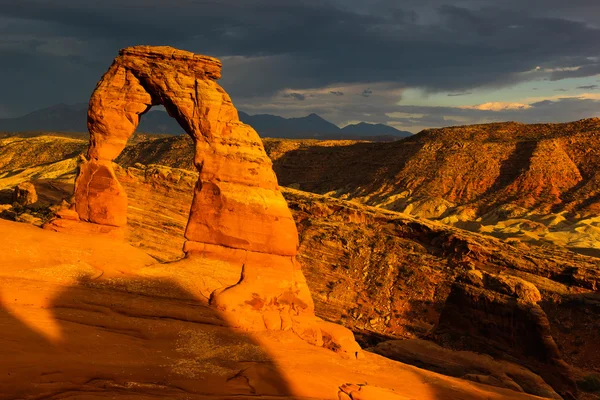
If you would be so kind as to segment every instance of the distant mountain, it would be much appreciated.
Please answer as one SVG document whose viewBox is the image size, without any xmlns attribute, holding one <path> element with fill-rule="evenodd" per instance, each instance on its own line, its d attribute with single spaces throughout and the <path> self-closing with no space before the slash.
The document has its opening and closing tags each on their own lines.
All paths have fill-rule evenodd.
<svg viewBox="0 0 600 400">
<path fill-rule="evenodd" d="M 252 126 L 261 136 L 266 137 L 289 138 L 311 138 L 323 136 L 325 134 L 334 134 L 340 132 L 340 128 L 328 121 L 313 113 L 305 117 L 295 118 L 285 118 L 278 116 L 267 114 L 250 115 L 241 111 L 238 112 L 240 120 L 245 123 Z"/>
<path fill-rule="evenodd" d="M 166 134 L 177 135 L 185 133 L 179 124 L 174 118 L 170 117 L 166 111 L 158 110 L 151 110 L 141 117 L 139 125 L 137 129 L 137 132 Z"/>
<path fill-rule="evenodd" d="M 342 129 L 314 113 L 298 118 L 285 118 L 278 116 L 266 114 L 250 115 L 240 111 L 239 116 L 241 121 L 252 126 L 262 137 L 285 138 L 347 139 L 360 140 L 392 140 L 409 136 L 411 132 L 401 131 L 387 125 L 362 123 L 347 126 Z M 50 131 L 75 132 L 85 132 L 87 128 L 87 104 L 79 104 L 73 105 L 60 104 L 38 110 L 17 118 L 0 119 L 0 132 Z M 151 110 L 142 116 L 137 132 L 156 133 L 177 135 L 184 132 L 177 122 L 163 110 Z"/>
<path fill-rule="evenodd" d="M 407 137 L 412 136 L 412 133 L 407 131 L 401 131 L 388 125 L 382 124 L 371 124 L 363 122 L 359 122 L 361 123 L 348 125 L 341 129 L 342 132 L 353 135 L 372 136 L 378 136 L 387 135 L 403 137 Z"/>
<path fill-rule="evenodd" d="M 285 118 L 278 116 L 267 114 L 250 115 L 240 111 L 239 116 L 241 121 L 252 126 L 263 137 L 304 139 L 306 138 L 329 139 L 335 139 L 372 140 L 376 139 L 385 140 L 392 140 L 411 136 L 412 132 L 402 131 L 398 130 L 390 126 L 382 124 L 372 124 L 363 122 L 356 124 L 347 126 L 342 129 L 314 113 L 307 115 L 309 116 L 298 118 Z"/>
<path fill-rule="evenodd" d="M 34 111 L 21 117 L 14 118 L 0 119 L 0 131 L 8 132 L 31 131 L 63 131 L 74 132 L 87 130 L 87 104 L 79 104 L 73 105 L 60 104 Z"/>
<path fill-rule="evenodd" d="M 88 104 L 86 103 L 72 105 L 60 104 L 34 111 L 21 117 L 14 118 L 0 119 L 0 132 L 52 131 L 61 132 L 87 132 L 87 116 Z M 165 112 L 158 110 L 156 111 L 151 111 L 143 115 L 137 131 L 147 133 L 159 133 L 180 134 L 184 132 L 176 120 L 172 118 Z"/>
</svg>

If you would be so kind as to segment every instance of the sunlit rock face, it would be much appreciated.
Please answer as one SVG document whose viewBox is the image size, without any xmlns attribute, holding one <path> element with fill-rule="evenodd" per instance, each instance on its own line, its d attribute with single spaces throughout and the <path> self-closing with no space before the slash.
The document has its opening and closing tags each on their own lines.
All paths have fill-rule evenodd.
<svg viewBox="0 0 600 400">
<path fill-rule="evenodd" d="M 233 326 L 254 330 L 292 330 L 310 343 L 327 346 L 355 357 L 361 352 L 350 331 L 319 320 L 314 315 L 314 305 L 300 266 L 295 257 L 298 249 L 298 235 L 295 223 L 279 188 L 272 164 L 257 133 L 249 126 L 239 121 L 237 112 L 228 95 L 215 81 L 221 77 L 221 62 L 217 59 L 167 47 L 137 46 L 123 49 L 97 85 L 91 97 L 88 114 L 90 141 L 87 160 L 81 164 L 75 187 L 75 208 L 81 220 L 95 224 L 119 227 L 127 224 L 127 195 L 116 177 L 112 161 L 122 152 L 144 113 L 154 105 L 162 105 L 192 138 L 194 145 L 194 163 L 199 173 L 186 230 L 184 250 L 189 258 L 198 257 L 223 261 L 235 266 L 233 275 L 237 284 L 202 288 L 210 293 L 210 303 L 224 314 Z"/>
<path fill-rule="evenodd" d="M 185 237 L 191 241 L 280 255 L 296 255 L 297 233 L 293 219 L 279 190 L 274 172 L 258 135 L 251 127 L 240 122 L 236 110 L 227 94 L 215 81 L 221 77 L 221 63 L 217 59 L 167 47 L 138 46 L 123 49 L 98 84 L 91 97 L 88 115 L 88 127 L 90 134 L 89 161 L 82 165 L 75 192 L 78 213 L 83 220 L 100 224 L 119 226 L 126 225 L 126 194 L 115 178 L 111 163 L 121 152 L 139 124 L 140 117 L 154 105 L 163 105 L 193 139 L 195 144 L 195 165 L 200 173 Z"/>
</svg>

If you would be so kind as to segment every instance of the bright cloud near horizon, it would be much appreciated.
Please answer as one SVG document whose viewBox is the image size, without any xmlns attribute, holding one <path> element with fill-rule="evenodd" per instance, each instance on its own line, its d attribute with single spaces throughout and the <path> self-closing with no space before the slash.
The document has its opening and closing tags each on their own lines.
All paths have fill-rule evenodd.
<svg viewBox="0 0 600 400">
<path fill-rule="evenodd" d="M 169 0 L 107 0 L 92 3 L 75 0 L 0 0 L 0 87 L 0 117 L 13 117 L 58 103 L 84 103 L 120 48 L 137 44 L 168 45 L 221 58 L 223 62 L 222 86 L 230 93 L 237 108 L 251 114 L 268 113 L 292 118 L 315 113 L 341 126 L 359 121 L 384 124 L 415 132 L 425 128 L 512 120 L 522 122 L 559 122 L 600 116 L 600 3 L 596 0 L 405 0 L 374 0 L 367 2 L 355 0 Z"/>
</svg>

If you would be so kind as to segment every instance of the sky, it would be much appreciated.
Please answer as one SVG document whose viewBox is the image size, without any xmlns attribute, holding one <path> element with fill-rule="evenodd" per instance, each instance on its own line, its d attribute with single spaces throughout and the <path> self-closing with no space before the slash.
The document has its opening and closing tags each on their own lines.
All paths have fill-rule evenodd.
<svg viewBox="0 0 600 400">
<path fill-rule="evenodd" d="M 314 112 L 341 126 L 360 121 L 386 124 L 415 133 L 425 128 L 501 121 L 538 122 L 560 122 L 600 116 L 600 0 L 275 0 L 100 0 L 0 0 L 0 118 L 14 117 L 58 103 L 72 104 L 86 102 L 98 81 L 121 48 L 139 44 L 166 45 L 221 58 L 224 72 L 220 84 L 227 90 L 237 108 L 251 114 L 267 113 L 297 118 Z"/>
</svg>

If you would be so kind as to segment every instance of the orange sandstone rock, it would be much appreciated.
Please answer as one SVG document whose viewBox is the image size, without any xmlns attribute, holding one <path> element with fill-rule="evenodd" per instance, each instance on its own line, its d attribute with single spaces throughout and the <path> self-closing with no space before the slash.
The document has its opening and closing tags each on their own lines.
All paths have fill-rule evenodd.
<svg viewBox="0 0 600 400">
<path fill-rule="evenodd" d="M 90 141 L 87 160 L 81 164 L 75 187 L 75 208 L 81 220 L 105 226 L 122 227 L 126 225 L 127 197 L 116 177 L 112 162 L 121 152 L 138 125 L 141 117 L 154 105 L 162 104 L 194 141 L 194 163 L 199 173 L 185 234 L 187 240 L 184 250 L 189 260 L 197 257 L 223 261 L 240 274 L 239 282 L 232 286 L 211 288 L 210 304 L 218 309 L 231 326 L 249 330 L 291 330 L 310 343 L 326 347 L 353 358 L 361 356 L 360 348 L 349 330 L 326 323 L 315 317 L 313 302 L 296 256 L 298 245 L 298 233 L 291 213 L 279 189 L 277 179 L 259 136 L 251 127 L 239 121 L 237 112 L 228 95 L 215 81 L 221 77 L 221 62 L 216 59 L 166 47 L 137 46 L 123 49 L 98 84 L 91 97 L 88 118 Z"/>
<path fill-rule="evenodd" d="M 13 197 L 13 202 L 22 205 L 28 205 L 36 203 L 38 199 L 37 193 L 35 187 L 32 183 L 28 182 L 24 182 L 16 186 L 14 190 Z"/>
<path fill-rule="evenodd" d="M 98 84 L 90 100 L 88 115 L 88 128 L 90 132 L 89 161 L 83 164 L 76 183 L 75 195 L 78 213 L 83 220 L 100 224 L 121 226 L 126 224 L 126 197 L 114 175 L 111 163 L 120 153 L 137 127 L 141 116 L 154 105 L 162 104 L 194 140 L 195 148 L 194 162 L 200 174 L 195 193 L 186 234 L 188 240 L 260 252 L 290 256 L 295 255 L 298 242 L 295 224 L 278 187 L 277 180 L 258 134 L 250 127 L 239 121 L 237 112 L 228 95 L 214 80 L 220 78 L 221 62 L 216 59 L 166 47 L 137 46 L 123 49 Z"/>
</svg>

